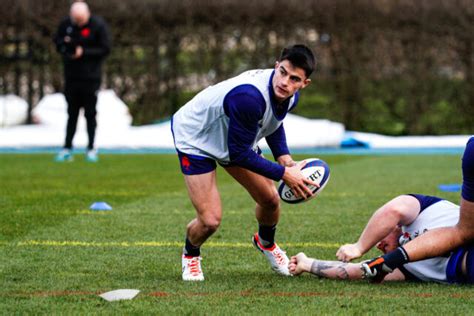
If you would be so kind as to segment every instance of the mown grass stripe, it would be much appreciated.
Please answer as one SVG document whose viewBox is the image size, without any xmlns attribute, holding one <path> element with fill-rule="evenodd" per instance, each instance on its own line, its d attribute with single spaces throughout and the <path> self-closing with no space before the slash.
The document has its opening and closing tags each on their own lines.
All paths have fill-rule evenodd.
<svg viewBox="0 0 474 316">
<path fill-rule="evenodd" d="M 0 245 L 5 246 L 34 247 L 34 246 L 53 247 L 120 247 L 124 248 L 141 247 L 160 247 L 164 248 L 169 247 L 181 247 L 183 246 L 182 242 L 148 241 L 142 241 L 130 242 L 126 241 L 120 242 L 71 241 L 46 240 L 24 240 L 26 241 L 12 242 L 0 242 Z M 297 242 L 295 243 L 283 243 L 282 246 L 287 247 L 297 247 L 320 248 L 336 248 L 340 247 L 340 244 L 334 243 L 310 242 Z M 215 242 L 207 242 L 204 246 L 211 248 L 249 248 L 254 247 L 249 243 Z"/>
</svg>

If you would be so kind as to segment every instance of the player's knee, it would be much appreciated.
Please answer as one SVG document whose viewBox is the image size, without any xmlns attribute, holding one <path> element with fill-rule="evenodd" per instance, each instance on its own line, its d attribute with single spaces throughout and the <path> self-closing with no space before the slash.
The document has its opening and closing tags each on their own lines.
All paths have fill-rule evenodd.
<svg viewBox="0 0 474 316">
<path fill-rule="evenodd" d="M 396 218 L 401 218 L 404 214 L 405 211 L 406 213 L 406 208 L 403 204 L 399 203 L 395 203 L 391 202 L 392 203 L 388 203 L 384 208 L 384 214 L 387 216 L 392 216 Z"/>
<path fill-rule="evenodd" d="M 395 204 L 390 204 L 386 206 L 385 211 L 386 213 L 391 214 L 397 215 L 401 213 L 401 209 L 399 205 Z"/>
<path fill-rule="evenodd" d="M 221 218 L 216 216 L 212 216 L 214 217 L 209 217 L 204 219 L 203 222 L 204 228 L 207 232 L 212 233 L 214 233 L 219 227 L 221 222 Z"/>
<path fill-rule="evenodd" d="M 270 209 L 277 210 L 280 205 L 280 198 L 277 192 L 276 191 L 271 194 L 269 194 L 265 196 L 260 200 L 258 202 L 259 205 L 266 209 Z"/>
</svg>

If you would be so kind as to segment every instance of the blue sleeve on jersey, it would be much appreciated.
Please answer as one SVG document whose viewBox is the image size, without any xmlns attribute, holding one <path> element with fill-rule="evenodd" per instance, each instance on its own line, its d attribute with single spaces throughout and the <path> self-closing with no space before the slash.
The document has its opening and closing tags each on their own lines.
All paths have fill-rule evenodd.
<svg viewBox="0 0 474 316">
<path fill-rule="evenodd" d="M 224 99 L 224 111 L 229 118 L 228 145 L 229 153 L 231 162 L 241 167 L 245 168 L 269 178 L 277 181 L 281 179 L 284 173 L 284 167 L 265 159 L 252 150 L 252 146 L 258 131 L 258 123 L 263 117 L 266 106 L 265 101 L 259 90 L 251 85 L 240 85 L 230 91 Z"/>
<path fill-rule="evenodd" d="M 267 144 L 268 144 L 271 150 L 275 160 L 279 157 L 283 155 L 289 154 L 289 150 L 287 145 L 285 131 L 282 123 L 279 128 L 273 133 L 270 135 L 266 137 Z"/>
<path fill-rule="evenodd" d="M 467 143 L 462 160 L 463 185 L 462 186 L 462 196 L 466 201 L 474 202 L 474 137 L 471 137 Z"/>
<path fill-rule="evenodd" d="M 418 194 L 407 194 L 414 197 L 419 201 L 420 205 L 420 213 L 425 209 L 430 206 L 442 200 L 441 198 L 433 196 L 430 196 Z"/>
</svg>

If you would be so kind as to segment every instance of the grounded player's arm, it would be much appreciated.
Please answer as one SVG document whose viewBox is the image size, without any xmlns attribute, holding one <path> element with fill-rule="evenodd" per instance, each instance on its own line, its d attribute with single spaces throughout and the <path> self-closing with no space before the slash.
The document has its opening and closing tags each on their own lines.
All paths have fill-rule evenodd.
<svg viewBox="0 0 474 316">
<path fill-rule="evenodd" d="M 319 277 L 322 277 L 330 279 L 351 280 L 359 280 L 364 278 L 361 268 L 361 263 L 347 263 L 339 261 L 334 261 L 314 260 L 311 266 L 310 273 Z M 392 272 L 388 274 L 384 277 L 383 281 L 401 281 L 405 280 L 405 276 L 398 268 Z"/>
<path fill-rule="evenodd" d="M 291 257 L 289 268 L 291 274 L 295 275 L 299 275 L 305 272 L 321 277 L 332 279 L 348 279 L 353 280 L 362 279 L 363 275 L 360 264 L 352 263 L 346 263 L 338 261 L 328 261 L 309 258 L 303 253 L 299 253 L 295 256 Z"/>
<path fill-rule="evenodd" d="M 314 275 L 321 277 L 332 279 L 337 279 L 346 280 L 348 279 L 353 280 L 362 279 L 362 275 L 361 271 L 360 264 L 352 263 L 346 263 L 337 261 L 313 260 L 311 267 L 309 272 Z"/>
<path fill-rule="evenodd" d="M 347 263 L 339 261 L 332 261 L 320 260 L 312 258 L 308 258 L 304 253 L 300 253 L 290 259 L 289 271 L 294 275 L 298 275 L 306 272 L 322 278 L 345 280 L 358 280 L 363 279 L 363 275 L 361 267 L 361 263 Z M 384 277 L 384 281 L 404 280 L 406 278 L 400 270 L 396 269 L 391 273 Z"/>
<path fill-rule="evenodd" d="M 412 196 L 407 195 L 403 195 L 395 198 L 384 205 L 375 212 L 370 219 L 361 235 L 356 243 L 352 244 L 347 244 L 340 247 L 336 254 L 338 259 L 344 261 L 350 261 L 363 255 L 385 237 L 398 225 L 406 225 L 412 223 L 418 215 L 420 211 L 420 205 L 418 200 Z"/>
</svg>

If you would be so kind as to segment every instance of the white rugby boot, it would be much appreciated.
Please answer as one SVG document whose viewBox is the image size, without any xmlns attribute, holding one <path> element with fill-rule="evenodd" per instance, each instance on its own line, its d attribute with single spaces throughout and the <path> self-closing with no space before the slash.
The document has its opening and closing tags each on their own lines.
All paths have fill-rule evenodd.
<svg viewBox="0 0 474 316">
<path fill-rule="evenodd" d="M 252 239 L 253 244 L 258 250 L 264 254 L 270 263 L 272 269 L 278 273 L 282 275 L 288 276 L 292 276 L 289 271 L 289 260 L 285 252 L 275 243 L 272 247 L 268 248 L 265 247 L 260 243 L 258 233 L 255 233 Z"/>
<path fill-rule="evenodd" d="M 204 281 L 204 276 L 201 267 L 201 262 L 202 258 L 200 256 L 196 257 L 187 256 L 183 254 L 182 257 L 182 277 L 184 281 Z"/>
</svg>

